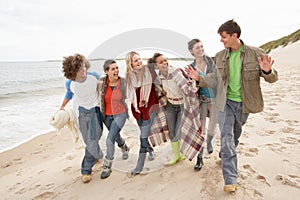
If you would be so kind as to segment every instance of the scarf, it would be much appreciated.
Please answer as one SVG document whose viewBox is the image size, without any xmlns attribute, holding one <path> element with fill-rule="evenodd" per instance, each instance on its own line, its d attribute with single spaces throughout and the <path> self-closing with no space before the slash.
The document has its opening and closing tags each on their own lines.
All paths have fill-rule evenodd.
<svg viewBox="0 0 300 200">
<path fill-rule="evenodd" d="M 127 96 L 131 101 L 131 102 L 136 110 L 138 110 L 139 105 L 143 105 L 145 101 L 146 102 L 148 103 L 148 101 L 150 94 L 151 89 L 153 80 L 150 72 L 148 68 L 149 67 L 144 66 L 144 72 L 139 80 L 138 78 L 134 72 L 132 72 L 130 73 L 130 77 L 131 83 L 129 84 L 127 84 Z M 135 90 L 140 87 L 141 87 L 140 94 L 140 100 L 141 101 L 137 102 L 137 98 Z"/>
</svg>

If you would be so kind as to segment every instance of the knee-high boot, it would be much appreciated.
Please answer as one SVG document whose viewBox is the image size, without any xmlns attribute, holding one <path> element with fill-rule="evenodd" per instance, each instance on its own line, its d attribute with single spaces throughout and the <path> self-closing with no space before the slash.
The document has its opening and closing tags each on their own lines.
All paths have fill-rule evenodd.
<svg viewBox="0 0 300 200">
<path fill-rule="evenodd" d="M 185 156 L 184 155 L 180 153 L 180 141 L 175 141 L 177 142 L 171 142 L 172 149 L 174 154 L 174 156 L 173 160 L 172 160 L 167 164 L 169 165 L 173 165 L 177 163 L 178 161 L 186 159 L 185 158 Z"/>
<path fill-rule="evenodd" d="M 140 138 L 140 143 L 141 147 L 140 148 L 139 155 L 136 167 L 131 173 L 132 175 L 136 175 L 140 174 L 143 169 L 146 157 L 147 150 L 148 144 L 147 144 L 148 142 L 148 138 Z"/>
<path fill-rule="evenodd" d="M 148 160 L 151 161 L 155 159 L 155 157 L 154 150 L 150 144 L 148 138 L 147 140 L 147 152 L 149 153 Z"/>
<path fill-rule="evenodd" d="M 137 175 L 141 173 L 143 169 L 146 157 L 146 152 L 143 153 L 141 152 L 140 151 L 136 167 L 135 168 L 131 173 L 133 175 Z"/>
</svg>

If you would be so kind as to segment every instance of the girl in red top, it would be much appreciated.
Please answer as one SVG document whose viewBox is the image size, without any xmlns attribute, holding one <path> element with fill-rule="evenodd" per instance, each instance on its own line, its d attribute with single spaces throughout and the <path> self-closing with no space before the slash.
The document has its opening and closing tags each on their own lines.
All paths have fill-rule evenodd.
<svg viewBox="0 0 300 200">
<path fill-rule="evenodd" d="M 102 179 L 109 177 L 111 173 L 112 162 L 114 158 L 115 146 L 115 141 L 121 149 L 122 153 L 122 157 L 124 160 L 128 158 L 129 149 L 124 140 L 121 136 L 120 132 L 124 125 L 127 117 L 128 117 L 127 106 L 125 102 L 126 96 L 126 84 L 125 79 L 119 76 L 119 69 L 116 61 L 112 60 L 106 60 L 103 67 L 106 74 L 106 76 L 99 79 L 98 84 L 98 88 L 100 100 L 100 108 L 103 120 L 106 126 L 109 131 L 106 141 L 107 151 L 104 161 L 101 176 Z"/>
</svg>

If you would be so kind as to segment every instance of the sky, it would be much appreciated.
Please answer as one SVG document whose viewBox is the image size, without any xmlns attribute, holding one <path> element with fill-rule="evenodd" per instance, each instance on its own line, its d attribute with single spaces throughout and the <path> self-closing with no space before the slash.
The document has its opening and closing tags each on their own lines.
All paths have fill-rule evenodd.
<svg viewBox="0 0 300 200">
<path fill-rule="evenodd" d="M 297 31 L 300 27 L 300 8 L 298 0 L 272 1 L 253 0 L 241 1 L 232 0 L 228 1 L 211 0 L 207 1 L 195 0 L 173 1 L 153 0 L 148 1 L 136 0 L 112 0 L 106 1 L 90 0 L 0 0 L 0 61 L 29 61 L 60 60 L 65 56 L 78 53 L 88 56 L 91 52 L 108 39 L 127 31 L 144 28 L 154 28 L 165 29 L 177 32 L 191 38 L 198 38 L 202 40 L 207 54 L 212 56 L 218 51 L 224 49 L 216 30 L 220 25 L 230 19 L 234 19 L 241 27 L 242 33 L 240 38 L 248 45 L 259 46 L 269 41 L 278 39 Z"/>
</svg>

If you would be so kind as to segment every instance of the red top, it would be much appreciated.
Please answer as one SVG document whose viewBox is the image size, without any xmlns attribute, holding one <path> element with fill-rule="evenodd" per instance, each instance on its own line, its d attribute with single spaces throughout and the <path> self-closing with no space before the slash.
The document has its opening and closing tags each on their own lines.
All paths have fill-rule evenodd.
<svg viewBox="0 0 300 200">
<path fill-rule="evenodd" d="M 155 90 L 155 86 L 153 83 L 151 89 L 148 102 L 148 106 L 146 108 L 144 107 L 139 107 L 138 105 L 138 108 L 141 113 L 136 113 L 132 104 L 131 107 L 132 113 L 135 118 L 136 119 L 138 120 L 142 118 L 143 120 L 147 120 L 151 118 L 150 117 L 151 113 L 156 112 L 158 112 L 159 107 L 158 104 L 158 99 Z M 135 90 L 137 98 L 137 102 L 141 101 L 140 100 L 140 91 L 141 87 L 140 87 Z"/>
<path fill-rule="evenodd" d="M 126 109 L 121 100 L 122 100 L 122 93 L 120 89 L 120 81 L 119 79 L 117 86 L 113 87 L 115 88 L 113 89 L 107 84 L 108 85 L 106 90 L 104 98 L 105 104 L 105 114 L 108 115 L 113 115 L 125 113 Z"/>
</svg>

